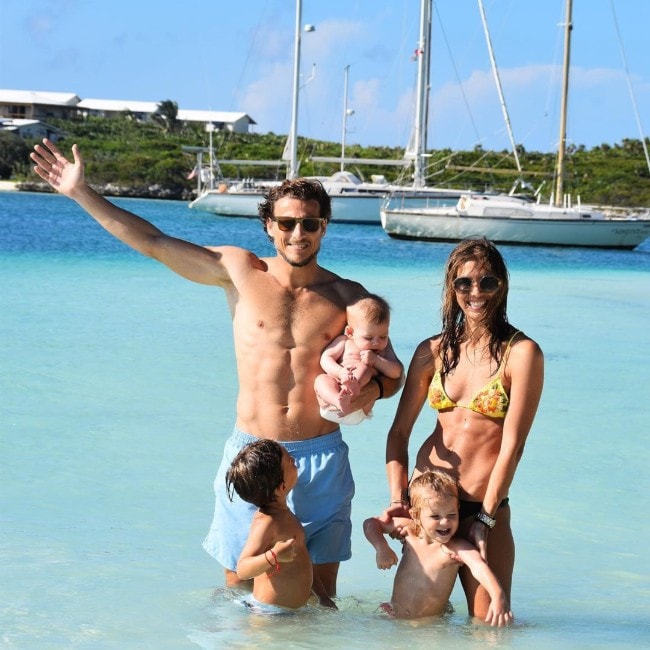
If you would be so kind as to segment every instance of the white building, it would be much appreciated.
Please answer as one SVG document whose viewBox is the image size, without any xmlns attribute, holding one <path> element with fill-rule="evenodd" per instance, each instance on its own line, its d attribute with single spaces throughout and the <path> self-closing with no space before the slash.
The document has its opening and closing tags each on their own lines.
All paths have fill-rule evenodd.
<svg viewBox="0 0 650 650">
<path fill-rule="evenodd" d="M 47 138 L 55 143 L 64 134 L 61 130 L 42 121 L 31 119 L 17 119 L 0 117 L 0 131 L 5 131 L 13 133 L 24 139 L 40 139 Z"/>
<path fill-rule="evenodd" d="M 147 121 L 158 108 L 159 103 L 130 100 L 90 99 L 80 99 L 77 95 L 70 93 L 12 90 L 0 90 L 0 117 L 18 119 L 45 120 L 49 118 L 74 119 L 84 118 L 91 115 L 109 118 L 127 113 L 140 121 Z M 225 130 L 237 133 L 248 133 L 256 123 L 248 114 L 240 112 L 190 110 L 178 108 L 178 119 L 183 122 L 212 123 L 216 130 Z"/>
<path fill-rule="evenodd" d="M 19 119 L 29 119 L 44 120 L 52 118 L 58 118 L 67 119 L 73 117 L 76 111 L 76 106 L 81 99 L 73 93 L 50 92 L 15 90 L 0 90 L 0 117 Z"/>
</svg>

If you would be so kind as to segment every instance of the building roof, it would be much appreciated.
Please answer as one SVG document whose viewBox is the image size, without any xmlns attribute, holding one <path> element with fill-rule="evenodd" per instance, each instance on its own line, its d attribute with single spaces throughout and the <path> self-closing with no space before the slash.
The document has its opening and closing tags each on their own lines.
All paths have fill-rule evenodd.
<svg viewBox="0 0 650 650">
<path fill-rule="evenodd" d="M 186 121 L 228 123 L 232 123 L 244 118 L 248 118 L 250 124 L 257 124 L 247 113 L 241 112 L 213 111 L 197 110 L 178 109 L 178 119 Z"/>
<path fill-rule="evenodd" d="M 74 93 L 51 92 L 16 90 L 4 90 L 0 89 L 0 103 L 30 104 L 45 105 L 68 106 L 76 106 L 81 99 Z"/>
<path fill-rule="evenodd" d="M 6 118 L 0 117 L 0 131 L 16 132 L 20 132 L 29 127 L 39 127 L 45 130 L 51 134 L 57 133 L 58 134 L 62 133 L 62 130 L 47 123 L 41 120 L 16 118 Z"/>
<path fill-rule="evenodd" d="M 40 120 L 32 119 L 8 118 L 0 117 L 0 127 L 7 126 L 13 126 L 15 127 L 31 125 L 42 123 Z"/>
<path fill-rule="evenodd" d="M 161 102 L 150 102 L 127 100 L 89 99 L 79 101 L 78 108 L 99 111 L 129 111 L 133 113 L 154 113 Z M 206 122 L 232 123 L 244 118 L 248 118 L 250 124 L 257 124 L 245 112 L 235 112 L 213 111 L 182 109 L 178 108 L 178 119 L 183 121 Z"/>
<path fill-rule="evenodd" d="M 151 102 L 127 100 L 97 99 L 90 98 L 79 101 L 77 107 L 83 109 L 102 111 L 112 111 L 116 112 L 123 111 L 129 111 L 135 113 L 151 113 L 155 112 L 158 106 L 158 102 Z"/>
</svg>

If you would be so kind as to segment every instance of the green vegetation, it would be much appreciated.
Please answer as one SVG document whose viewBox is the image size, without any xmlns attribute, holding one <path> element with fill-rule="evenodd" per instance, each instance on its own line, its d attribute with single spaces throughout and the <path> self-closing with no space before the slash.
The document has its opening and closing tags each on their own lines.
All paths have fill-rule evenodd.
<svg viewBox="0 0 650 650">
<path fill-rule="evenodd" d="M 0 179 L 8 179 L 14 176 L 18 178 L 24 177 L 29 172 L 29 158 L 30 146 L 25 140 L 7 131 L 0 131 Z"/>
<path fill-rule="evenodd" d="M 189 198 L 196 182 L 186 178 L 196 163 L 195 155 L 182 152 L 182 146 L 208 147 L 208 135 L 201 125 L 181 123 L 177 118 L 177 104 L 167 99 L 150 123 L 140 123 L 127 114 L 115 119 L 93 118 L 77 121 L 52 120 L 51 124 L 63 130 L 66 134 L 59 144 L 65 151 L 75 142 L 80 146 L 86 161 L 88 179 L 103 190 L 110 184 L 114 193 L 134 193 L 142 196 L 163 194 L 171 198 Z M 587 203 L 627 207 L 650 206 L 650 176 L 640 140 L 626 139 L 621 144 L 603 144 L 588 150 L 582 146 L 568 148 L 564 191 Z M 490 152 L 478 147 L 472 151 L 435 150 L 431 152 L 428 183 L 433 185 L 480 190 L 509 191 L 517 177 L 513 156 L 508 151 Z M 259 178 L 283 178 L 284 166 L 278 168 L 255 166 L 254 160 L 281 160 L 286 137 L 274 134 L 238 134 L 215 131 L 213 144 L 217 160 L 250 159 L 252 164 L 238 166 L 219 164 L 224 178 L 254 177 Z M 30 169 L 28 154 L 33 144 L 8 133 L 0 133 L 0 177 L 29 183 L 38 180 Z M 542 194 L 546 199 L 554 189 L 555 153 L 526 152 L 521 146 L 518 152 L 526 181 L 535 189 L 543 183 Z M 300 174 L 328 176 L 341 167 L 336 164 L 311 162 L 310 156 L 340 156 L 340 144 L 299 138 Z M 387 179 L 408 183 L 410 170 L 406 168 L 369 166 L 361 163 L 346 167 L 368 181 L 373 174 L 383 174 Z M 364 147 L 347 143 L 345 157 L 401 159 L 403 149 L 384 147 Z"/>
</svg>

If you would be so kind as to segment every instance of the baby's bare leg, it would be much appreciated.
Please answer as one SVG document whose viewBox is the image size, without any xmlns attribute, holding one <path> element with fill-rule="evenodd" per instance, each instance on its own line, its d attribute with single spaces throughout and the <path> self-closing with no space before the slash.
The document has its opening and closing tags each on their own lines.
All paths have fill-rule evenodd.
<svg viewBox="0 0 650 650">
<path fill-rule="evenodd" d="M 337 410 L 342 411 L 349 408 L 350 404 L 350 395 L 346 393 L 341 393 L 341 387 L 339 383 L 335 378 L 325 374 L 321 374 L 316 379 L 314 385 L 315 390 L 319 403 L 322 408 L 327 408 L 333 405 Z"/>
</svg>

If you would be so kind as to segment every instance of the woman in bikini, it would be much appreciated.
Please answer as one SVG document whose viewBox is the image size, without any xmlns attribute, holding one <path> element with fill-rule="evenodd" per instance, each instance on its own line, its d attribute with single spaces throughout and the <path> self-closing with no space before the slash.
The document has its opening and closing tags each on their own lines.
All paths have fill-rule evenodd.
<svg viewBox="0 0 650 650">
<path fill-rule="evenodd" d="M 391 497 L 390 514 L 408 514 L 408 445 L 412 429 L 425 402 L 438 412 L 436 427 L 417 453 L 413 477 L 431 468 L 446 469 L 458 479 L 460 500 L 460 534 L 476 545 L 502 585 L 509 603 L 515 552 L 511 527 L 508 493 L 540 400 L 543 384 L 543 355 L 539 346 L 522 332 L 510 325 L 507 318 L 508 272 L 502 257 L 494 245 L 484 239 L 463 241 L 453 250 L 446 264 L 442 308 L 442 332 L 421 342 L 414 353 L 396 414 L 387 439 L 387 473 Z M 460 577 L 466 596 L 470 616 L 485 618 L 490 604 L 489 595 L 466 569 L 461 568 Z"/>
</svg>

